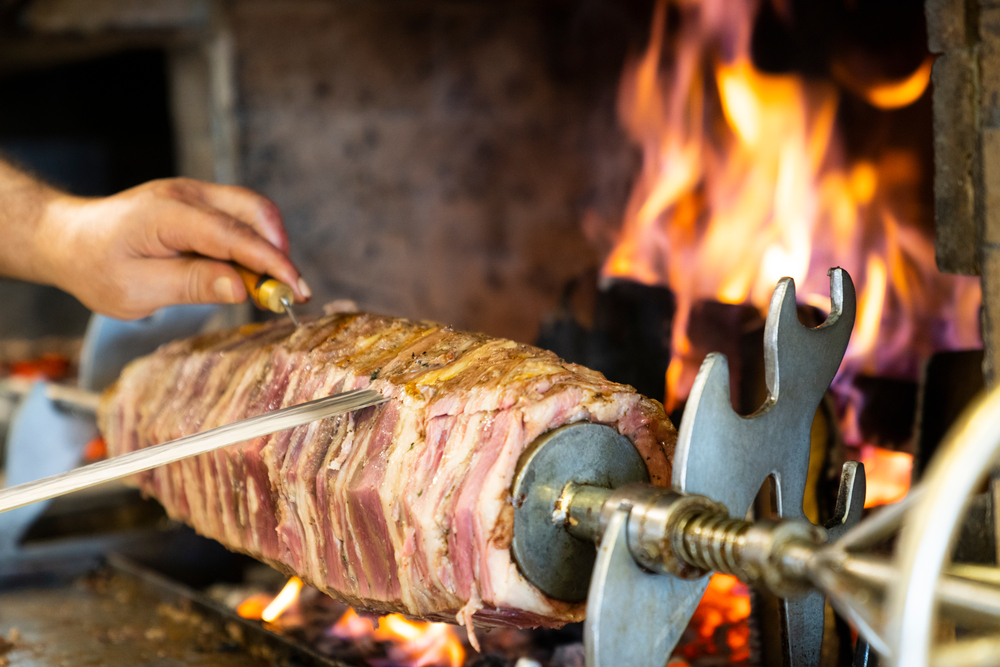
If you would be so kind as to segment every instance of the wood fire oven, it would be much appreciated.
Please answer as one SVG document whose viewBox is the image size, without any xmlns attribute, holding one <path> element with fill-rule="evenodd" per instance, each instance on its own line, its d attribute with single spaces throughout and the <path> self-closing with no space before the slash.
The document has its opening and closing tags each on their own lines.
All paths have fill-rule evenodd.
<svg viewBox="0 0 1000 667">
<path fill-rule="evenodd" d="M 310 576 L 273 557 L 285 574 L 195 534 L 179 517 L 210 533 L 161 496 L 170 513 L 129 486 L 112 484 L 0 516 L 0 663 L 36 665 L 427 665 L 512 667 L 790 665 L 961 664 L 992 664 L 1000 602 L 996 574 L 999 486 L 959 473 L 989 469 L 990 398 L 971 419 L 960 415 L 996 382 L 1000 328 L 1000 7 L 986 0 L 581 0 L 482 2 L 462 0 L 0 0 L 0 153 L 75 193 L 100 197 L 154 178 L 176 175 L 246 185 L 271 197 L 282 209 L 294 259 L 315 292 L 310 318 L 331 302 L 534 344 L 663 403 L 679 432 L 670 489 L 650 486 L 647 465 L 606 425 L 574 424 L 542 434 L 510 465 L 508 558 L 540 596 L 587 607 L 587 621 L 553 629 L 474 629 L 355 610 L 302 582 Z M 3 280 L 6 307 L 0 311 L 0 421 L 7 432 L 4 476 L 9 486 L 105 457 L 94 423 L 95 395 L 116 381 L 124 364 L 168 341 L 266 318 L 248 307 L 168 311 L 131 325 L 100 319 L 55 289 Z M 904 640 L 934 622 L 936 643 Z M 942 618 L 916 611 L 939 601 Z M 888 540 L 907 512 L 903 536 Z"/>
</svg>

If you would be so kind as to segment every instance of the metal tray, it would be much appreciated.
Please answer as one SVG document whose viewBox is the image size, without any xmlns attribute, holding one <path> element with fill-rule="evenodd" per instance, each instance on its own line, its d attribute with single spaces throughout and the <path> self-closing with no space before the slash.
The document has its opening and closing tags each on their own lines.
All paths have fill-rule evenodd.
<svg viewBox="0 0 1000 667">
<path fill-rule="evenodd" d="M 184 665 L 199 667 L 351 667 L 341 662 L 332 660 L 291 639 L 267 630 L 259 623 L 245 619 L 191 587 L 169 579 L 119 554 L 96 555 L 77 542 L 75 553 L 63 547 L 50 549 L 49 557 L 37 552 L 19 559 L 0 562 L 0 665 L 21 665 L 35 667 L 89 665 L 143 667 L 165 667 Z"/>
</svg>

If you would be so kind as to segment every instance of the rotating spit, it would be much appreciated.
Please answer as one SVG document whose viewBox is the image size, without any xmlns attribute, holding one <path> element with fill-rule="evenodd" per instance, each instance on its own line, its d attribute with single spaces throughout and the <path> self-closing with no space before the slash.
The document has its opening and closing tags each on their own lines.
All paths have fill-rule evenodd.
<svg viewBox="0 0 1000 667">
<path fill-rule="evenodd" d="M 781 597 L 785 664 L 800 667 L 818 665 L 822 640 L 825 595 L 879 654 L 890 657 L 901 652 L 888 639 L 877 601 L 896 587 L 897 579 L 891 560 L 860 554 L 898 528 L 906 511 L 919 501 L 920 490 L 858 526 L 865 495 L 864 467 L 855 462 L 845 463 L 835 519 L 825 527 L 811 524 L 802 513 L 812 418 L 844 355 L 855 317 L 855 291 L 849 275 L 840 268 L 830 270 L 831 314 L 819 328 L 808 329 L 798 322 L 792 280 L 782 279 L 772 297 L 765 330 L 765 358 L 768 399 L 752 416 L 740 417 L 730 407 L 728 366 L 723 355 L 708 355 L 698 374 L 680 426 L 671 489 L 649 485 L 644 463 L 626 438 L 607 426 L 575 423 L 541 437 L 521 456 L 512 491 L 515 502 L 513 553 L 523 574 L 550 597 L 570 601 L 588 600 L 585 640 L 588 667 L 663 667 L 704 594 L 711 571 L 729 574 Z M 933 585 L 925 581 L 943 612 L 965 621 L 1000 623 L 1000 570 L 963 567 L 944 572 Z M 751 522 L 744 519 L 756 494 L 768 476 L 774 479 L 778 520 Z"/>
</svg>

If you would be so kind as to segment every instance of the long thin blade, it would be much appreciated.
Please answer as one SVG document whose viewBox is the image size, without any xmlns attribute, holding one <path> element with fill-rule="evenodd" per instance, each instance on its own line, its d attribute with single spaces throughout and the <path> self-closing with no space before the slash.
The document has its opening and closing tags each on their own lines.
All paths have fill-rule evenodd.
<svg viewBox="0 0 1000 667">
<path fill-rule="evenodd" d="M 387 398 L 372 390 L 354 390 L 270 412 L 165 443 L 131 452 L 60 474 L 0 490 L 0 513 L 134 474 L 173 462 L 328 417 L 386 402 Z"/>
</svg>

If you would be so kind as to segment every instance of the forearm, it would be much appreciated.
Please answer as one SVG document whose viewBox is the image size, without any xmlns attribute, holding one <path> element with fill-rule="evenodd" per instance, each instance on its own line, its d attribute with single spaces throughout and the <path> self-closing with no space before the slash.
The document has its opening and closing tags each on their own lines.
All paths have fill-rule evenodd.
<svg viewBox="0 0 1000 667">
<path fill-rule="evenodd" d="M 52 284 L 53 280 L 43 248 L 55 239 L 44 239 L 43 224 L 46 213 L 55 201 L 66 195 L 28 175 L 0 158 L 0 238 L 0 275 L 41 283 Z"/>
</svg>

